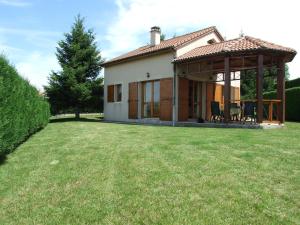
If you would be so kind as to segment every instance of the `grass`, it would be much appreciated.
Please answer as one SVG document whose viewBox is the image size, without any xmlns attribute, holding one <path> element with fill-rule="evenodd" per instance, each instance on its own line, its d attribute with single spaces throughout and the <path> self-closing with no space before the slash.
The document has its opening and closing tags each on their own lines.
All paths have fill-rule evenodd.
<svg viewBox="0 0 300 225">
<path fill-rule="evenodd" d="M 211 224 L 300 224 L 300 140 L 300 123 L 287 123 L 287 128 L 275 130 L 220 129 L 204 128 L 187 128 L 103 123 L 94 118 L 89 118 L 78 121 L 73 121 L 67 118 L 59 118 L 32 137 L 4 160 L 0 166 L 0 224 Z"/>
</svg>

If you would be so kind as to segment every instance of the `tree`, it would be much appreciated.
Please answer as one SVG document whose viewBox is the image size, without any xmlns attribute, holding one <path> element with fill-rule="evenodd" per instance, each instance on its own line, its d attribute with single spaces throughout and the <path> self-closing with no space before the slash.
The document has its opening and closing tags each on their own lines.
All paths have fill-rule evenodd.
<svg viewBox="0 0 300 225">
<path fill-rule="evenodd" d="M 166 37 L 166 35 L 162 33 L 160 36 L 160 41 L 164 41 Z"/>
<path fill-rule="evenodd" d="M 248 70 L 244 71 L 241 71 L 241 95 L 243 99 L 251 99 L 256 98 L 256 71 L 254 70 Z M 273 91 L 275 90 L 275 86 L 277 79 L 277 73 L 276 68 L 272 68 L 268 69 L 265 69 L 264 71 L 263 88 L 263 92 L 268 92 Z M 285 79 L 288 80 L 290 75 L 289 72 L 288 67 L 289 66 L 285 65 Z"/>
<path fill-rule="evenodd" d="M 75 21 L 70 32 L 65 34 L 65 39 L 58 42 L 58 44 L 56 56 L 62 69 L 61 71 L 57 72 L 52 71 L 49 78 L 49 85 L 45 87 L 46 94 L 49 99 L 50 105 L 51 103 L 52 112 L 72 108 L 75 112 L 75 117 L 79 119 L 81 110 L 84 108 L 92 97 L 95 82 L 99 84 L 99 80 L 97 79 L 102 68 L 101 65 L 103 62 L 100 52 L 97 48 L 94 32 L 90 29 L 86 30 L 84 23 L 84 19 L 79 14 L 75 19 Z"/>
</svg>

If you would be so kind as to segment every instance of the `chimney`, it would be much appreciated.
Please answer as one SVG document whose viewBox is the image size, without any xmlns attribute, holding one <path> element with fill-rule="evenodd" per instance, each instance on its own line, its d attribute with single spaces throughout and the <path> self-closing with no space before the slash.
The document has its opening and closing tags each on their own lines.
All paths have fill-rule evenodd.
<svg viewBox="0 0 300 225">
<path fill-rule="evenodd" d="M 153 27 L 152 27 L 150 32 L 151 34 L 151 45 L 154 46 L 160 44 L 160 38 L 161 32 L 160 27 L 156 26 L 155 26 Z"/>
</svg>

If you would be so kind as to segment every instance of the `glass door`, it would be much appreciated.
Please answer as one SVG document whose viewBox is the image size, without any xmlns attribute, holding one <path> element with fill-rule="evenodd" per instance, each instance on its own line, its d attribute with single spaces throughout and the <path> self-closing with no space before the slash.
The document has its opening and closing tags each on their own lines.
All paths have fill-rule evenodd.
<svg viewBox="0 0 300 225">
<path fill-rule="evenodd" d="M 146 118 L 151 117 L 151 105 L 152 93 L 151 88 L 152 90 L 151 86 L 152 86 L 150 82 L 146 82 L 145 84 L 144 82 L 143 89 L 143 95 L 144 93 L 143 100 L 144 100 L 143 103 L 143 109 L 144 115 L 142 116 Z"/>
<path fill-rule="evenodd" d="M 143 108 L 142 106 L 143 112 L 143 117 L 146 118 L 152 118 L 159 117 L 160 109 L 160 81 L 158 80 L 154 81 L 148 81 L 143 83 Z"/>
<path fill-rule="evenodd" d="M 160 81 L 154 81 L 153 84 L 153 117 L 159 117 L 160 109 Z"/>
</svg>

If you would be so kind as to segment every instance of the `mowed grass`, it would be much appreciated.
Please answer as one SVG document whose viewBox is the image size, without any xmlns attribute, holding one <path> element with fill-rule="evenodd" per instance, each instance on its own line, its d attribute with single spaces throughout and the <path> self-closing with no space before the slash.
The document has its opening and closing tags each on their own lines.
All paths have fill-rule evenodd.
<svg viewBox="0 0 300 225">
<path fill-rule="evenodd" d="M 274 130 L 222 129 L 130 125 L 106 123 L 91 119 L 80 121 L 70 121 L 67 119 L 47 125 L 45 129 L 36 134 L 23 144 L 0 165 L 0 224 L 149 224 L 286 224 L 300 224 L 300 123 L 287 123 L 287 128 Z"/>
</svg>

